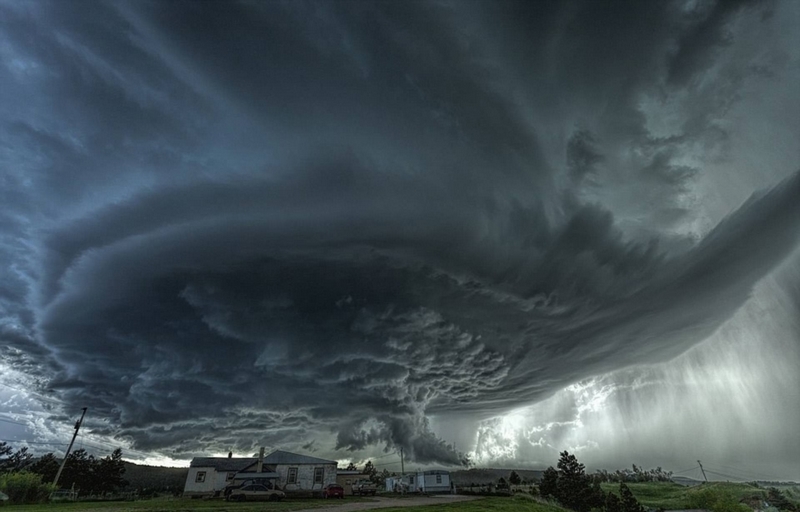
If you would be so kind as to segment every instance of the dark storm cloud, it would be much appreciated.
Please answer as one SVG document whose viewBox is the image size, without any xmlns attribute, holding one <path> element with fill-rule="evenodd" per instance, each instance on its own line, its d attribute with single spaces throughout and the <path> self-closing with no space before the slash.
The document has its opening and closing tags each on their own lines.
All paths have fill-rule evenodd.
<svg viewBox="0 0 800 512">
<path fill-rule="evenodd" d="M 432 433 L 426 414 L 468 410 L 482 416 L 543 398 L 575 380 L 623 366 L 673 357 L 704 338 L 739 308 L 756 282 L 796 246 L 798 177 L 749 202 L 690 250 L 674 250 L 621 230 L 616 213 L 596 199 L 625 179 L 642 190 L 656 187 L 658 199 L 636 205 L 656 210 L 644 232 L 655 235 L 686 213 L 679 200 L 698 170 L 677 161 L 686 139 L 704 131 L 713 111 L 671 140 L 650 134 L 638 106 L 639 94 L 679 87 L 720 43 L 693 35 L 699 25 L 721 34 L 733 14 L 715 4 L 687 14 L 674 3 L 563 4 L 301 3 L 42 3 L 3 5 L 1 85 L 24 100 L 2 104 L 4 226 L 0 253 L 13 271 L 0 276 L 8 286 L 0 296 L 0 337 L 38 361 L 50 389 L 67 407 L 88 406 L 99 418 L 94 431 L 131 440 L 136 448 L 184 455 L 233 449 L 248 452 L 258 445 L 357 451 L 370 446 L 401 447 L 417 462 L 459 463 L 458 453 Z M 600 126 L 583 127 L 580 112 L 592 112 L 601 104 Z M 620 154 L 631 148 L 642 156 L 625 170 Z"/>
</svg>

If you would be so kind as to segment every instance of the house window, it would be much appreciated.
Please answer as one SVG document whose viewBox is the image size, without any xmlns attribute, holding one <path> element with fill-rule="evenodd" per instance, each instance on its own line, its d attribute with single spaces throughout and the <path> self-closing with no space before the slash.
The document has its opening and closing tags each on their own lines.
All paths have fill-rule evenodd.
<svg viewBox="0 0 800 512">
<path fill-rule="evenodd" d="M 287 484 L 296 484 L 297 480 L 298 468 L 288 468 Z"/>
<path fill-rule="evenodd" d="M 437 484 L 441 484 L 442 482 L 442 476 L 439 474 L 437 474 L 436 477 L 436 482 Z"/>
<path fill-rule="evenodd" d="M 414 483 L 414 476 L 411 476 L 409 481 L 412 486 Z"/>
<path fill-rule="evenodd" d="M 324 468 L 319 467 L 321 468 L 315 468 L 314 471 L 314 483 L 317 484 L 323 484 Z"/>
<path fill-rule="evenodd" d="M 199 471 L 198 473 L 197 471 L 195 482 L 198 483 L 202 483 L 205 481 L 206 473 L 205 471 Z"/>
</svg>

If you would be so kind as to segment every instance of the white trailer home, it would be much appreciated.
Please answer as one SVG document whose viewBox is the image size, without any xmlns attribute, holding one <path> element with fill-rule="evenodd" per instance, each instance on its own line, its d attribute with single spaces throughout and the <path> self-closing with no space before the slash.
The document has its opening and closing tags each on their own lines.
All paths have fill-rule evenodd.
<svg viewBox="0 0 800 512">
<path fill-rule="evenodd" d="M 448 471 L 440 470 L 431 470 L 412 473 L 408 473 L 401 477 L 386 478 L 386 491 L 432 494 L 430 493 L 448 493 L 453 492 L 450 476 Z"/>
</svg>

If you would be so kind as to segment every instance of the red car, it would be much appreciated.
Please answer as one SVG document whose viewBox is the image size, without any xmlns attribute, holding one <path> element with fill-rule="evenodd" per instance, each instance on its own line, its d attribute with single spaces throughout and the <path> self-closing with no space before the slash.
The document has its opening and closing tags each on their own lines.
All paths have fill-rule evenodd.
<svg viewBox="0 0 800 512">
<path fill-rule="evenodd" d="M 323 498 L 344 498 L 344 488 L 337 484 L 328 484 L 323 490 Z"/>
</svg>

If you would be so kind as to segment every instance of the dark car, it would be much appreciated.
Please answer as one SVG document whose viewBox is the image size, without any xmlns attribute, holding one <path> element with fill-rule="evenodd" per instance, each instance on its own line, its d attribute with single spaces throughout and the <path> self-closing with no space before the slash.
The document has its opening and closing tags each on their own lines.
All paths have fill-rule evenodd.
<svg viewBox="0 0 800 512">
<path fill-rule="evenodd" d="M 341 485 L 335 484 L 329 484 L 324 488 L 323 493 L 323 498 L 344 498 L 344 489 Z"/>
</svg>

